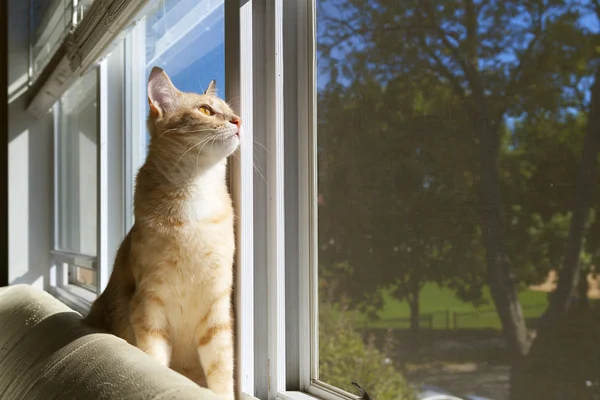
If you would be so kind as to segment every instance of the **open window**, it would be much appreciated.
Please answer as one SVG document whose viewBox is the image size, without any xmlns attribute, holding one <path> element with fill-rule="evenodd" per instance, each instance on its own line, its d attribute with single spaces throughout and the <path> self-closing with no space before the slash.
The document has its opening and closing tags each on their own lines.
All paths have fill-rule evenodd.
<svg viewBox="0 0 600 400">
<path fill-rule="evenodd" d="M 55 189 L 55 239 L 53 257 L 55 262 L 54 271 L 57 289 L 63 291 L 67 296 L 80 297 L 84 305 L 94 298 L 97 291 L 98 257 L 98 166 L 99 126 L 98 71 L 94 69 L 68 89 L 55 107 Z"/>
<path fill-rule="evenodd" d="M 285 200 L 288 252 L 298 244 L 301 252 L 285 265 L 287 292 L 299 287 L 299 312 L 286 297 L 286 325 L 300 317 L 299 331 L 288 331 L 287 338 L 299 335 L 299 363 L 287 361 L 288 371 L 300 364 L 300 389 L 324 399 L 356 399 L 355 381 L 375 398 L 468 398 L 514 399 L 590 397 L 598 394 L 598 351 L 590 342 L 597 325 L 589 320 L 597 304 L 597 195 L 588 190 L 597 186 L 598 151 L 597 130 L 600 75 L 597 56 L 587 52 L 585 42 L 598 38 L 599 7 L 586 2 L 492 2 L 311 0 L 306 19 L 301 12 L 283 13 L 284 28 L 297 21 L 297 28 L 283 29 L 285 92 L 299 90 L 286 98 L 284 119 L 299 130 L 297 138 L 286 125 L 285 138 L 298 152 L 285 152 L 285 165 L 297 165 L 299 170 L 286 176 L 286 186 L 300 180 L 298 202 Z"/>
</svg>

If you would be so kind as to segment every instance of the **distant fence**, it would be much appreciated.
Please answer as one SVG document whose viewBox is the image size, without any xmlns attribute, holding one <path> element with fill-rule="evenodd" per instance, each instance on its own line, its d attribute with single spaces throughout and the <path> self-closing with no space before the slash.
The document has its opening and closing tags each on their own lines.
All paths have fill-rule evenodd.
<svg viewBox="0 0 600 400">
<path fill-rule="evenodd" d="M 453 321 L 452 325 L 454 329 L 467 328 L 472 328 L 492 326 L 496 327 L 500 327 L 500 320 L 497 312 L 494 308 L 489 310 L 485 310 L 470 312 L 453 312 Z M 531 325 L 535 324 L 540 315 L 546 310 L 547 306 L 548 305 L 542 304 L 535 305 L 526 305 L 522 306 L 522 309 L 528 324 Z"/>
<path fill-rule="evenodd" d="M 447 309 L 433 312 L 419 314 L 419 327 L 426 329 L 439 329 L 452 330 L 474 328 L 500 328 L 500 320 L 496 310 L 492 309 L 463 312 L 455 311 Z M 411 318 L 387 318 L 374 321 L 364 321 L 364 328 L 381 328 L 410 329 Z M 534 325 L 539 317 L 545 310 L 547 306 L 543 304 L 537 305 L 527 305 L 523 306 L 523 311 L 527 321 L 528 325 Z"/>
<path fill-rule="evenodd" d="M 421 313 L 419 317 L 419 325 L 421 328 L 436 329 L 451 329 L 452 318 L 452 312 L 449 310 L 442 310 L 444 311 L 439 311 L 427 313 Z M 388 327 L 402 329 L 409 329 L 411 322 L 411 318 L 387 318 L 385 319 L 380 319 L 372 322 L 366 321 L 364 326 L 365 328 L 374 327 Z"/>
</svg>

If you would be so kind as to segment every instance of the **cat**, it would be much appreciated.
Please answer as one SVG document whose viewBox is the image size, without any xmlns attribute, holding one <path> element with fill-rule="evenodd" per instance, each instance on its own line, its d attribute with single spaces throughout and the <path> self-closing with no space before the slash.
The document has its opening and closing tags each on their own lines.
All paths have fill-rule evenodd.
<svg viewBox="0 0 600 400">
<path fill-rule="evenodd" d="M 181 92 L 174 86 L 169 77 L 160 67 L 154 67 L 149 76 L 147 87 L 149 110 L 147 121 L 150 139 L 146 161 L 137 174 L 134 200 L 135 222 L 118 249 L 113 270 L 106 288 L 93 304 L 84 322 L 91 326 L 103 329 L 133 344 L 161 363 L 211 390 L 223 399 L 234 400 L 234 385 L 233 324 L 230 304 L 233 280 L 234 234 L 234 218 L 231 198 L 226 185 L 226 159 L 239 147 L 241 120 L 226 103 L 216 95 L 216 85 L 214 79 L 203 94 Z"/>
</svg>

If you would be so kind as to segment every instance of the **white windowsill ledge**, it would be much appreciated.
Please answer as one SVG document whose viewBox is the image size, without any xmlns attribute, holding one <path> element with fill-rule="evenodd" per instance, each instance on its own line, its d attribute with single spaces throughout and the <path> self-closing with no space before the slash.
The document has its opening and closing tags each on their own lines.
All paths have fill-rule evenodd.
<svg viewBox="0 0 600 400">
<path fill-rule="evenodd" d="M 50 292 L 52 295 L 75 311 L 79 312 L 83 316 L 87 315 L 93 302 L 96 298 L 95 294 L 87 290 L 74 285 L 69 284 L 62 287 L 53 287 Z"/>
<path fill-rule="evenodd" d="M 294 392 L 291 391 L 287 392 L 283 392 L 278 394 L 277 398 L 281 400 L 321 400 L 318 398 L 313 396 L 306 393 L 293 391 Z"/>
</svg>

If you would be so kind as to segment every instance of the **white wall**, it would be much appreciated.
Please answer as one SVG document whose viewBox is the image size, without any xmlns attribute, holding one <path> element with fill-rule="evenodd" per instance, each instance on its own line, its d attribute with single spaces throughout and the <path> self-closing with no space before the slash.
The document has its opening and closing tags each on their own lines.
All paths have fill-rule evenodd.
<svg viewBox="0 0 600 400">
<path fill-rule="evenodd" d="M 50 114 L 39 120 L 35 120 L 28 115 L 25 110 L 29 94 L 27 90 L 27 78 L 29 53 L 28 34 L 28 1 L 18 0 L 9 0 L 8 8 L 9 92 L 9 284 L 26 283 L 47 289 L 52 241 L 52 191 L 53 185 L 52 152 L 53 120 Z"/>
</svg>

